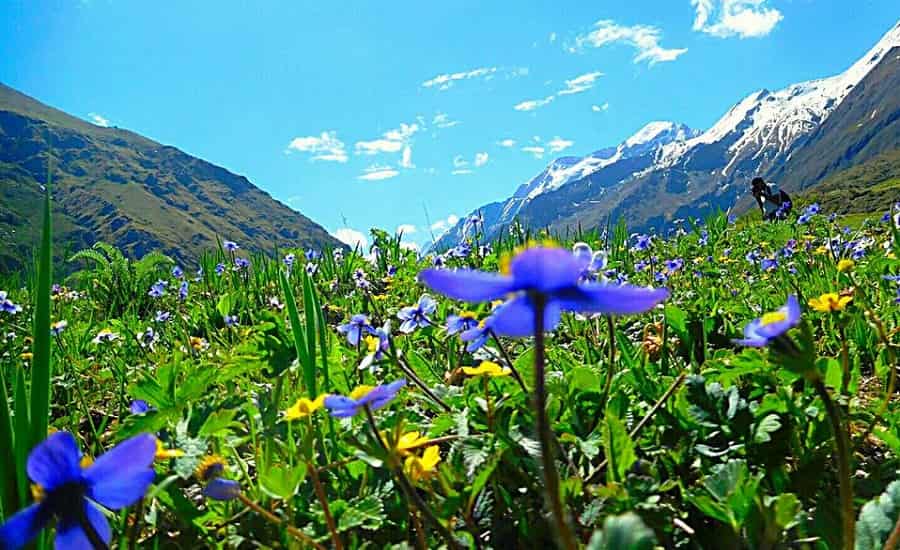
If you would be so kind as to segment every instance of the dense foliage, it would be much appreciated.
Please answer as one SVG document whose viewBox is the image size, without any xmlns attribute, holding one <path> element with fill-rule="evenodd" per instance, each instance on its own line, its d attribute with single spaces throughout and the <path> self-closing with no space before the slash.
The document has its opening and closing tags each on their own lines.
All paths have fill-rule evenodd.
<svg viewBox="0 0 900 550">
<path fill-rule="evenodd" d="M 853 548 L 881 548 L 895 528 L 900 508 L 900 406 L 890 395 L 896 385 L 900 241 L 889 216 L 851 229 L 809 207 L 791 219 L 767 224 L 733 224 L 723 215 L 679 224 L 666 236 L 629 235 L 623 226 L 557 244 L 587 259 L 579 284 L 667 287 L 670 297 L 644 314 L 618 316 L 564 312 L 557 327 L 540 338 L 497 336 L 487 321 L 498 303 L 461 303 L 428 290 L 419 280 L 425 268 L 502 271 L 523 247 L 549 247 L 542 236 L 516 231 L 497 243 L 480 243 L 478 220 L 473 218 L 468 241 L 441 255 L 421 258 L 387 233 L 373 231 L 375 248 L 365 253 L 336 250 L 284 252 L 276 260 L 244 254 L 238 243 L 224 241 L 221 249 L 204 256 L 196 274 L 157 256 L 135 263 L 106 246 L 78 255 L 85 269 L 49 289 L 49 230 L 34 283 L 0 297 L 0 389 L 7 406 L 0 406 L 0 517 L 7 520 L 33 500 L 57 516 L 56 537 L 104 538 L 102 522 L 93 530 L 50 496 L 59 492 L 38 466 L 61 444 L 73 465 L 84 455 L 111 458 L 73 468 L 72 479 L 128 485 L 119 501 L 84 481 L 90 499 L 118 512 L 106 515 L 118 547 L 534 547 L 566 544 L 545 505 L 546 463 L 557 472 L 564 524 L 577 544 L 595 548 Z M 156 436 L 155 475 L 131 479 L 128 465 L 114 475 L 95 465 L 146 460 L 146 435 Z M 534 402 L 544 403 L 553 442 L 546 462 Z M 42 420 L 51 431 L 71 432 L 43 441 Z M 40 409 L 47 388 L 52 388 L 49 415 Z"/>
</svg>

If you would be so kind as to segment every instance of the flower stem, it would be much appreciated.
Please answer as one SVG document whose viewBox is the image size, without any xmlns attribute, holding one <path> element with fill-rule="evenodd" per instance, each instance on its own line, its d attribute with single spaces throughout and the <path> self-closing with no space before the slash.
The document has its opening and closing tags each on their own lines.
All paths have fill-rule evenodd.
<svg viewBox="0 0 900 550">
<path fill-rule="evenodd" d="M 248 498 L 243 493 L 239 493 L 237 498 L 246 506 L 263 517 L 264 519 L 277 526 L 282 527 L 291 535 L 295 538 L 303 542 L 312 546 L 318 550 L 326 550 L 325 547 L 317 542 L 308 535 L 293 526 L 285 525 L 284 521 Z"/>
<path fill-rule="evenodd" d="M 327 526 L 331 535 L 335 550 L 343 550 L 343 543 L 337 531 L 335 522 L 330 510 L 324 490 L 319 477 L 318 470 L 315 464 L 311 463 L 308 468 L 311 476 L 316 494 L 322 506 L 323 511 Z"/>
<path fill-rule="evenodd" d="M 834 434 L 839 470 L 839 491 L 841 499 L 844 549 L 849 550 L 854 549 L 855 529 L 855 519 L 852 482 L 850 472 L 850 452 L 847 432 L 844 430 L 838 409 L 828 392 L 823 381 L 819 378 L 813 382 L 815 390 L 824 403 Z"/>
<path fill-rule="evenodd" d="M 494 331 L 490 329 L 487 330 L 496 343 L 501 354 L 510 369 L 513 376 L 522 389 L 524 394 L 528 395 L 528 390 L 521 376 L 500 340 Z"/>
<path fill-rule="evenodd" d="M 551 513 L 559 545 L 566 550 L 573 550 L 577 549 L 577 543 L 567 521 L 560 495 L 558 474 L 554 462 L 552 441 L 553 437 L 546 412 L 545 359 L 544 328 L 544 315 L 546 304 L 546 297 L 535 292 L 531 297 L 534 305 L 535 327 L 534 404 L 541 450 L 542 469 L 547 503 Z"/>
<path fill-rule="evenodd" d="M 411 503 L 426 517 L 444 539 L 448 547 L 455 550 L 461 548 L 454 538 L 451 532 L 439 520 L 426 502 L 421 497 L 405 475 L 402 466 L 397 465 L 394 456 L 381 437 L 371 409 L 366 405 L 363 409 L 372 432 L 382 449 L 388 456 L 387 465 L 396 478 L 402 490 Z"/>
<path fill-rule="evenodd" d="M 598 415 L 604 414 L 605 404 L 608 400 L 613 378 L 615 374 L 616 336 L 614 322 L 611 316 L 606 317 L 607 323 L 609 344 L 607 374 L 602 396 L 601 405 L 598 410 Z"/>
</svg>

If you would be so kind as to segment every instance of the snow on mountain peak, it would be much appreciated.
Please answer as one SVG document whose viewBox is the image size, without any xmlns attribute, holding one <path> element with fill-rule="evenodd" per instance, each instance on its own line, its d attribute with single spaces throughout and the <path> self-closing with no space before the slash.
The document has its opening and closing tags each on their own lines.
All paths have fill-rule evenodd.
<svg viewBox="0 0 900 550">
<path fill-rule="evenodd" d="M 732 167 L 742 159 L 748 158 L 771 161 L 788 152 L 798 138 L 805 135 L 819 125 L 828 115 L 883 57 L 893 47 L 900 46 L 900 21 L 884 35 L 874 47 L 843 73 L 832 77 L 796 83 L 774 93 L 764 89 L 752 93 L 735 105 L 707 131 L 693 138 L 682 141 L 676 140 L 662 147 L 658 154 L 657 165 L 661 167 L 669 167 L 680 161 L 697 146 L 716 143 L 726 139 L 734 139 L 727 149 L 730 157 L 722 173 L 727 174 Z"/>
</svg>

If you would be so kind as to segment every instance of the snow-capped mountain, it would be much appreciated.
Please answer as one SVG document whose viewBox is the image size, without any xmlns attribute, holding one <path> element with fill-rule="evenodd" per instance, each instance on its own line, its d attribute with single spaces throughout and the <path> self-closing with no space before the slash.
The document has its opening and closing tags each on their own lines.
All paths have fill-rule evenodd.
<svg viewBox="0 0 900 550">
<path fill-rule="evenodd" d="M 737 103 L 709 129 L 700 133 L 672 122 L 652 122 L 614 148 L 607 148 L 586 157 L 564 157 L 554 161 L 533 179 L 519 187 L 510 199 L 480 208 L 485 220 L 485 232 L 489 238 L 515 219 L 530 227 L 549 227 L 560 230 L 577 226 L 587 228 L 600 226 L 611 219 L 623 217 L 633 229 L 663 226 L 671 219 L 702 215 L 714 208 L 731 208 L 746 192 L 749 181 L 756 175 L 780 177 L 791 159 L 844 101 L 851 101 L 854 93 L 876 66 L 883 67 L 893 59 L 891 49 L 900 46 L 900 25 L 899 21 L 863 56 L 844 72 L 831 77 L 797 83 L 773 92 L 765 89 L 753 92 Z M 461 224 L 446 233 L 435 245 L 438 250 L 452 246 L 461 237 Z M 869 85 L 885 86 L 880 80 Z"/>
<path fill-rule="evenodd" d="M 664 121 L 655 121 L 646 125 L 617 146 L 601 149 L 584 157 L 568 156 L 555 159 L 539 174 L 528 182 L 522 184 L 510 198 L 503 202 L 484 206 L 480 209 L 486 230 L 490 233 L 511 222 L 522 209 L 543 194 L 557 190 L 572 182 L 591 180 L 602 185 L 605 181 L 613 185 L 626 175 L 634 173 L 652 165 L 657 152 L 664 146 L 698 136 L 699 132 L 679 123 Z M 438 241 L 438 246 L 452 242 L 461 235 L 462 223 L 449 230 Z"/>
</svg>

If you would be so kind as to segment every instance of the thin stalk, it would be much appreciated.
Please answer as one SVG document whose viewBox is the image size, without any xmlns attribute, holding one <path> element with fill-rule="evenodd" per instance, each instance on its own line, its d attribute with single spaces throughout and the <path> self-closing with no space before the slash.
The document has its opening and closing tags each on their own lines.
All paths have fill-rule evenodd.
<svg viewBox="0 0 900 550">
<path fill-rule="evenodd" d="M 312 546 L 318 550 L 327 550 L 326 547 L 320 544 L 306 534 L 292 526 L 285 524 L 285 521 L 279 518 L 250 499 L 242 493 L 239 493 L 237 498 L 246 506 L 263 517 L 267 521 L 280 528 L 284 528 L 287 532 L 295 538 L 307 544 Z"/>
<path fill-rule="evenodd" d="M 309 470 L 316 494 L 322 506 L 327 526 L 332 538 L 333 545 L 336 550 L 343 550 L 343 544 L 337 530 L 335 522 L 330 510 L 324 490 L 319 477 L 318 470 L 314 464 L 310 464 Z"/>
<path fill-rule="evenodd" d="M 600 410 L 605 409 L 603 405 L 607 402 L 611 388 L 612 381 L 615 374 L 615 365 L 616 339 L 614 322 L 611 316 L 606 317 L 607 322 L 608 336 L 609 343 L 607 375 L 603 391 Z"/>
<path fill-rule="evenodd" d="M 381 437 L 371 410 L 367 404 L 364 409 L 368 423 L 376 439 L 384 452 L 388 454 L 388 465 L 406 496 L 435 528 L 445 541 L 448 547 L 455 550 L 461 548 L 454 538 L 451 532 L 440 521 L 434 514 L 429 505 L 425 502 L 412 485 L 403 471 L 402 466 L 398 466 L 393 455 Z"/>
<path fill-rule="evenodd" d="M 535 331 L 535 362 L 534 367 L 535 377 L 534 404 L 541 450 L 542 470 L 547 504 L 552 516 L 559 545 L 566 550 L 577 550 L 577 543 L 566 519 L 566 515 L 560 498 L 559 481 L 558 474 L 554 462 L 552 441 L 553 437 L 546 412 L 545 360 L 544 337 L 544 315 L 546 303 L 546 298 L 541 294 L 533 293 L 531 298 L 534 305 Z"/>
<path fill-rule="evenodd" d="M 855 529 L 855 519 L 852 482 L 850 471 L 850 454 L 848 436 L 843 426 L 838 409 L 828 392 L 822 380 L 818 379 L 813 382 L 815 390 L 824 403 L 833 430 L 837 454 L 839 471 L 839 490 L 841 501 L 844 549 L 849 550 L 854 549 Z"/>
<path fill-rule="evenodd" d="M 525 394 L 528 395 L 528 390 L 521 376 L 500 340 L 499 338 L 493 330 L 489 329 L 487 330 L 496 343 L 503 358 L 509 367 L 514 378 L 520 386 Z"/>
</svg>

